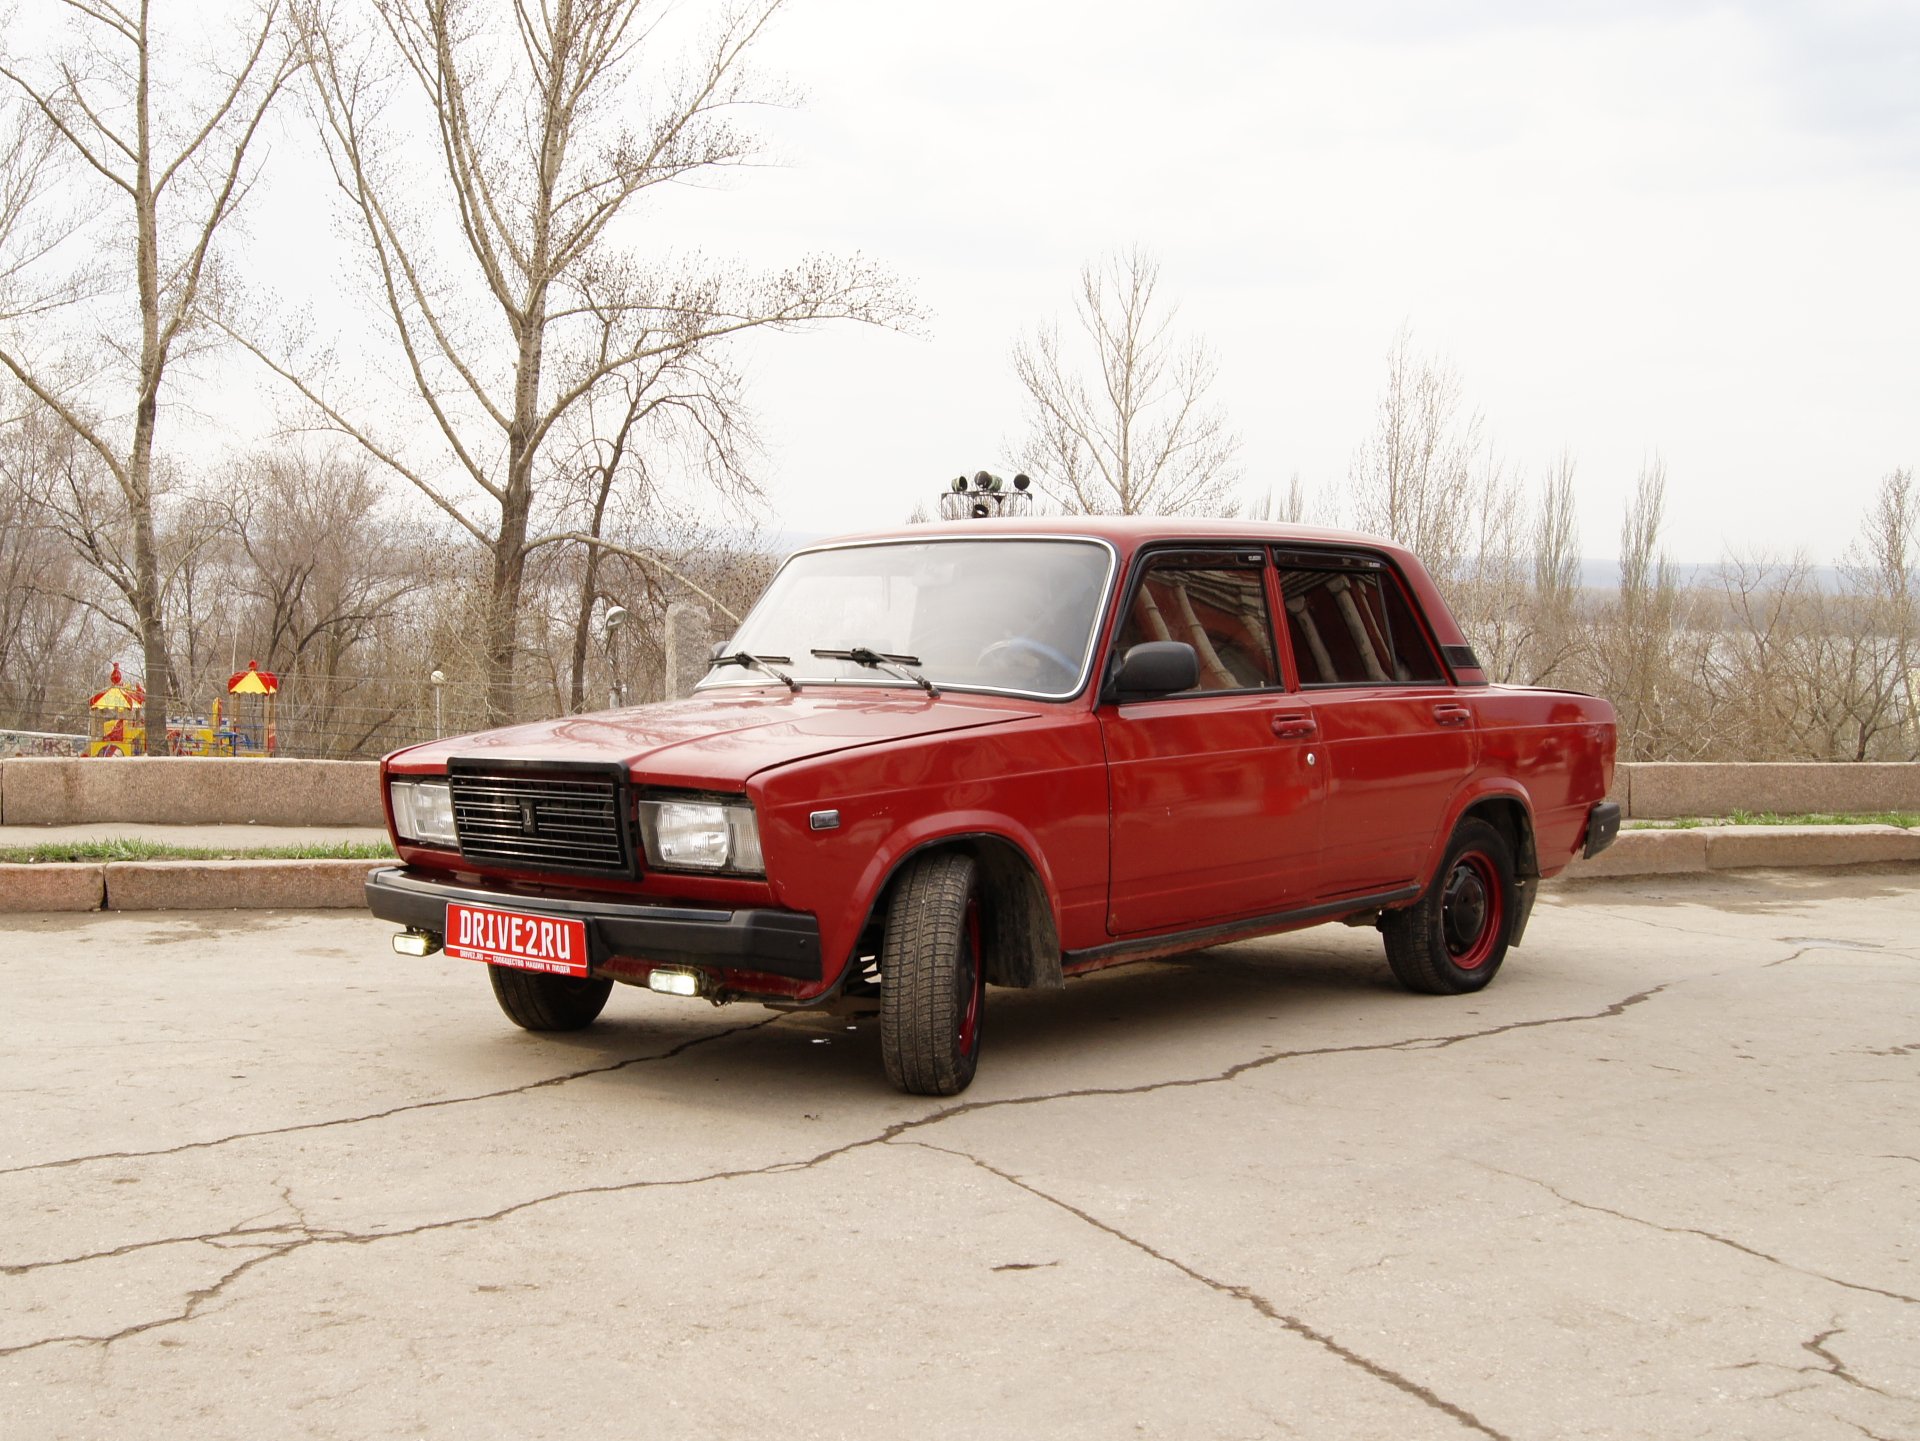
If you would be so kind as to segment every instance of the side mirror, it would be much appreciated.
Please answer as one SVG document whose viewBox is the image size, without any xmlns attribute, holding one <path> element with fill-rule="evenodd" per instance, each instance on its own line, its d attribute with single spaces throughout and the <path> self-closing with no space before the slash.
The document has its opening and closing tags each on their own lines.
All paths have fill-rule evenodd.
<svg viewBox="0 0 1920 1441">
<path fill-rule="evenodd" d="M 1126 652 L 1109 688 L 1117 699 L 1154 698 L 1193 689 L 1199 684 L 1198 657 L 1192 645 L 1176 641 L 1151 641 L 1135 645 Z"/>
<path fill-rule="evenodd" d="M 708 654 L 709 661 L 717 661 L 724 655 L 728 653 L 728 642 L 714 642 L 710 648 Z"/>
</svg>

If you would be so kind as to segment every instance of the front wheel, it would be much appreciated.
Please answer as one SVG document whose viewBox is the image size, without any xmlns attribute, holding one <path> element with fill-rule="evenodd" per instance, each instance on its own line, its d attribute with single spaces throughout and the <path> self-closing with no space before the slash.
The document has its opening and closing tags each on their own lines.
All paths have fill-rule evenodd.
<svg viewBox="0 0 1920 1441">
<path fill-rule="evenodd" d="M 1411 908 L 1386 913 L 1381 924 L 1388 960 L 1397 979 L 1409 990 L 1431 994 L 1463 994 L 1485 988 L 1504 960 L 1518 907 L 1512 850 L 1503 834 L 1485 821 L 1469 818 L 1457 826 L 1432 885 Z"/>
<path fill-rule="evenodd" d="M 531 972 L 489 964 L 488 972 L 493 992 L 502 1011 L 517 1025 L 530 1031 L 551 1032 L 580 1030 L 591 1024 L 600 1014 L 614 985 L 611 980 Z"/>
<path fill-rule="evenodd" d="M 882 986 L 881 1029 L 883 1061 L 891 1082 L 908 1093 L 941 1096 L 957 1094 L 973 1080 L 979 1054 L 984 986 L 976 863 L 971 856 L 952 851 L 915 860 L 895 884 L 889 899 L 881 957 Z"/>
</svg>

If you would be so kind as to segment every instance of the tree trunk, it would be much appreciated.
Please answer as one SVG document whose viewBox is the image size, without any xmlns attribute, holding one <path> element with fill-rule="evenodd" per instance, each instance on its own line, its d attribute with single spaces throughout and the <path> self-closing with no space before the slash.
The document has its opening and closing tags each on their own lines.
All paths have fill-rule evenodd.
<svg viewBox="0 0 1920 1441">
<path fill-rule="evenodd" d="M 529 503 L 523 488 L 510 481 L 507 501 L 503 506 L 500 529 L 493 548 L 493 567 L 486 647 L 487 679 L 487 717 L 489 725 L 502 725 L 516 719 L 515 665 L 518 647 L 518 612 L 524 575 Z"/>
<path fill-rule="evenodd" d="M 572 713 L 580 713 L 584 707 L 584 672 L 588 647 L 592 607 L 597 595 L 597 579 L 601 553 L 597 546 L 589 546 L 577 609 L 572 655 L 569 708 Z M 588 533 L 597 540 L 601 535 L 613 480 L 613 467 L 609 464 L 602 471 Z"/>
</svg>

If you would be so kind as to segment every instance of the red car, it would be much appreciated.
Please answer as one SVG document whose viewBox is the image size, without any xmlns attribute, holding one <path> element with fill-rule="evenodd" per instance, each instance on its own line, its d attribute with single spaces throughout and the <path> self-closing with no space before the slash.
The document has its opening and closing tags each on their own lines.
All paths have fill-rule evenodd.
<svg viewBox="0 0 1920 1441">
<path fill-rule="evenodd" d="M 909 1092 L 953 1095 L 975 1075 L 988 985 L 1043 988 L 1106 966 L 1329 921 L 1377 925 L 1395 976 L 1416 992 L 1467 993 L 1487 985 L 1525 929 L 1539 880 L 1612 842 L 1620 814 L 1606 799 L 1616 752 L 1613 708 L 1586 694 L 1491 686 L 1421 563 L 1392 542 L 1338 531 L 1235 522 L 991 517 L 834 541 L 791 556 L 690 699 L 494 730 L 397 751 L 382 766 L 400 867 L 373 872 L 366 889 L 372 911 L 404 925 L 395 949 L 482 960 L 505 1014 L 529 1030 L 572 1030 L 595 1020 L 616 981 L 709 1000 L 878 1007 L 887 1074 Z"/>
</svg>

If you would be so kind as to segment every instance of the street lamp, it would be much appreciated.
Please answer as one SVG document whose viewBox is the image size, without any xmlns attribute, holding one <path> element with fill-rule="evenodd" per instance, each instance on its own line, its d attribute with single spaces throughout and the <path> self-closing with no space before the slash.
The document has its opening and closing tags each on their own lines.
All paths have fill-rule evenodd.
<svg viewBox="0 0 1920 1441">
<path fill-rule="evenodd" d="M 624 689 L 621 672 L 618 636 L 628 619 L 629 613 L 624 607 L 614 605 L 607 609 L 604 619 L 604 626 L 607 638 L 611 675 L 609 706 L 616 709 L 622 706 L 624 699 Z"/>
<path fill-rule="evenodd" d="M 436 668 L 430 673 L 429 680 L 433 689 L 436 739 L 444 735 L 442 691 L 446 678 L 442 670 Z"/>
</svg>

